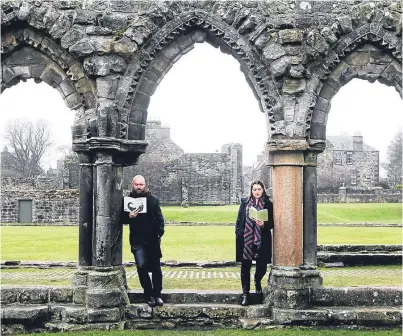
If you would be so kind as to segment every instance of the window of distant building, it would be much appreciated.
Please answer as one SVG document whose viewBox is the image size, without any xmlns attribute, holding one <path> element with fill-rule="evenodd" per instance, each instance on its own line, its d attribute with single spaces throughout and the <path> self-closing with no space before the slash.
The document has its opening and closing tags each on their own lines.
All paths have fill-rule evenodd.
<svg viewBox="0 0 403 336">
<path fill-rule="evenodd" d="M 351 181 L 350 179 L 351 185 L 356 185 L 357 183 L 357 174 L 356 172 L 352 172 L 351 177 Z"/>
<path fill-rule="evenodd" d="M 337 165 L 341 165 L 342 163 L 342 152 L 338 151 L 335 151 L 334 154 L 334 163 Z"/>
<path fill-rule="evenodd" d="M 347 164 L 351 164 L 353 163 L 352 160 L 352 152 L 347 152 L 346 161 Z"/>
</svg>

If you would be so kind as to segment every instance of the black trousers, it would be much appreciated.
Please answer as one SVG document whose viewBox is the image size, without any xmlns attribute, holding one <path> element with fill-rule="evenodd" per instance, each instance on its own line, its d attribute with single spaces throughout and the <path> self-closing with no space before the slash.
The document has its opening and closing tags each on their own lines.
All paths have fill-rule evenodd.
<svg viewBox="0 0 403 336">
<path fill-rule="evenodd" d="M 242 287 L 243 293 L 249 293 L 250 289 L 250 272 L 252 264 L 252 260 L 247 260 L 243 259 L 241 265 L 241 277 Z M 254 277 L 256 289 L 261 291 L 261 281 L 266 273 L 267 271 L 267 261 L 261 258 L 257 258 L 256 263 L 256 268 Z"/>
<path fill-rule="evenodd" d="M 150 296 L 161 297 L 162 285 L 162 272 L 161 267 L 159 263 L 151 263 L 154 264 L 152 268 L 148 264 L 148 259 L 146 250 L 145 246 L 132 246 L 131 250 L 134 255 L 135 260 L 140 283 L 144 291 L 145 296 L 148 297 Z M 152 274 L 152 279 L 151 281 L 149 274 L 148 274 L 150 270 Z"/>
</svg>

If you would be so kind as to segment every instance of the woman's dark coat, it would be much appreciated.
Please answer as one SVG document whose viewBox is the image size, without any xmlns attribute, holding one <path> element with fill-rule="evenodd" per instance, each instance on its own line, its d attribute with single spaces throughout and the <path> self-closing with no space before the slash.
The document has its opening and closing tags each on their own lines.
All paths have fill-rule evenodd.
<svg viewBox="0 0 403 336">
<path fill-rule="evenodd" d="M 274 226 L 273 215 L 273 204 L 267 196 L 263 204 L 264 208 L 268 210 L 268 221 L 265 221 L 262 230 L 261 238 L 262 236 L 261 246 L 258 252 L 259 258 L 264 258 L 268 264 L 271 263 L 272 257 L 272 241 L 271 230 Z M 244 245 L 244 232 L 246 220 L 246 207 L 249 199 L 242 199 L 241 202 L 235 227 L 236 241 L 236 262 L 241 262 L 242 261 Z"/>
<path fill-rule="evenodd" d="M 129 218 L 129 212 L 123 211 L 123 200 L 122 203 L 121 220 L 122 224 L 129 224 L 130 230 L 130 234 L 129 239 L 132 252 L 139 246 L 144 246 L 146 250 L 148 262 L 147 263 L 150 270 L 156 265 L 160 265 L 160 258 L 162 258 L 162 254 L 160 244 L 160 240 L 164 232 L 164 220 L 159 203 L 159 199 L 151 194 L 147 196 L 147 214 L 140 214 L 135 218 Z M 128 196 L 135 197 L 132 193 Z"/>
</svg>

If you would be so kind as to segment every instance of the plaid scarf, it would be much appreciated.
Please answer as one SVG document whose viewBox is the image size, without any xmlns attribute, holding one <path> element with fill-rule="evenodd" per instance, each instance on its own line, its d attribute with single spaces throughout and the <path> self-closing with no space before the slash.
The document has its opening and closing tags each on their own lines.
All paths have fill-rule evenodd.
<svg viewBox="0 0 403 336">
<path fill-rule="evenodd" d="M 255 249 L 259 248 L 261 244 L 261 227 L 258 226 L 255 221 L 249 218 L 249 211 L 250 207 L 254 207 L 258 210 L 263 210 L 263 203 L 261 197 L 257 201 L 257 205 L 254 197 L 250 197 L 247 204 L 246 209 L 246 220 L 244 232 L 244 242 L 243 259 L 250 260 L 254 260 L 254 255 L 256 251 Z"/>
</svg>

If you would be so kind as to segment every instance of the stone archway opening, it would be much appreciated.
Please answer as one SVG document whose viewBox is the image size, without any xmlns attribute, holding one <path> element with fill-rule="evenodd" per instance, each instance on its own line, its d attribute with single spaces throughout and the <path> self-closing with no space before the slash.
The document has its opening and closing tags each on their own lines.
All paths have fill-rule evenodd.
<svg viewBox="0 0 403 336">
<path fill-rule="evenodd" d="M 325 143 L 327 136 L 326 128 L 332 99 L 342 87 L 354 79 L 365 80 L 371 83 L 377 81 L 390 87 L 394 87 L 401 97 L 401 84 L 402 74 L 400 57 L 399 53 L 389 51 L 390 45 L 386 42 L 379 43 L 380 37 L 374 37 L 372 43 L 366 35 L 361 43 L 352 45 L 350 49 L 342 53 L 336 62 L 332 63 L 331 71 L 321 85 L 316 102 L 308 113 L 307 123 L 308 127 L 309 141 L 312 147 L 305 155 L 304 179 L 304 248 L 304 259 L 308 263 L 316 263 L 316 250 L 312 247 L 317 245 L 317 218 L 316 214 L 317 188 L 317 154 L 325 150 Z M 341 163 L 352 160 L 354 148 L 363 150 L 364 146 L 361 136 L 357 134 L 351 141 L 351 149 L 347 157 L 347 152 L 340 159 Z M 374 116 L 378 122 L 378 127 L 382 127 L 379 123 L 382 119 L 382 112 L 378 110 Z M 353 169 L 351 173 L 353 182 L 356 183 L 359 169 Z M 379 156 L 374 151 L 369 158 L 379 163 Z M 341 128 L 350 121 L 344 120 Z M 373 180 L 380 179 L 372 176 Z M 379 169 L 375 171 L 379 176 Z"/>
<path fill-rule="evenodd" d="M 139 82 L 139 91 L 146 91 L 150 97 L 150 103 L 147 107 L 146 116 L 149 122 L 145 129 L 145 137 L 148 142 L 147 152 L 140 157 L 135 167 L 124 167 L 124 185 L 128 186 L 132 177 L 138 174 L 144 174 L 152 191 L 160 200 L 163 205 L 215 205 L 238 204 L 242 193 L 242 163 L 244 158 L 241 147 L 225 143 L 240 142 L 246 138 L 252 139 L 252 143 L 246 150 L 255 150 L 255 157 L 263 151 L 267 137 L 267 129 L 264 115 L 260 111 L 250 87 L 245 82 L 245 76 L 239 69 L 239 63 L 227 50 L 223 55 L 222 48 L 218 50 L 207 39 L 207 33 L 196 30 L 193 37 L 185 36 L 161 51 L 167 61 L 165 65 L 158 64 L 162 72 L 161 77 L 152 77 L 156 72 L 156 65 L 151 63 L 149 71 L 145 72 L 143 82 Z M 172 137 L 168 137 L 166 133 L 177 131 L 179 127 L 189 128 L 188 132 L 183 132 L 189 136 L 188 142 L 198 141 L 203 145 L 207 137 L 216 137 L 216 144 L 213 150 L 192 150 L 177 148 L 187 144 L 184 136 L 180 137 L 178 142 L 173 141 Z M 184 43 L 183 39 L 188 39 L 189 47 L 177 54 L 169 64 L 167 56 L 175 51 L 174 47 Z M 245 94 L 240 97 L 225 91 L 222 95 L 217 81 L 226 86 L 234 84 L 239 94 Z M 196 92 L 192 97 L 193 101 L 188 100 L 187 105 L 180 102 L 184 97 L 184 89 L 189 87 Z M 248 101 L 247 109 L 241 110 L 236 108 L 236 103 L 226 101 L 232 99 L 240 104 L 243 97 Z M 203 100 L 213 100 L 220 108 L 203 113 L 203 107 L 215 109 L 211 104 L 204 104 Z M 220 137 L 219 128 L 208 127 L 206 120 L 220 125 L 222 133 L 228 133 L 228 135 Z M 232 124 L 239 132 L 238 140 L 233 140 L 234 135 L 229 129 Z M 182 256 L 181 261 L 196 261 L 195 256 Z M 217 257 L 214 261 L 233 259 L 232 250 L 224 259 Z M 201 79 L 207 86 L 198 85 L 200 73 L 205 76 Z M 228 70 L 211 66 L 215 61 Z M 237 73 L 229 80 L 224 76 L 230 72 Z M 233 230 L 228 228 L 228 239 L 233 239 Z M 210 85 L 215 91 L 208 87 L 207 78 L 215 84 Z M 152 116 L 158 116 L 162 121 L 155 122 Z M 160 135 L 164 137 L 160 141 L 152 138 Z M 237 119 L 238 123 L 231 123 L 230 118 Z M 156 171 L 153 170 L 152 160 L 155 160 Z M 142 83 L 146 83 L 151 87 L 147 89 Z M 173 113 L 182 108 L 182 113 Z M 256 133 L 260 133 L 261 137 L 257 136 L 253 139 Z M 154 102 L 158 99 L 162 100 L 158 103 Z M 126 237 L 122 244 L 126 245 Z M 244 189 L 244 194 L 250 192 Z M 161 106 L 164 110 L 157 110 Z M 170 127 L 164 126 L 168 122 Z M 199 70 L 190 69 L 190 66 Z M 236 85 L 233 81 L 241 83 Z M 170 96 L 165 95 L 170 91 Z"/>
<path fill-rule="evenodd" d="M 82 69 L 82 65 L 50 38 L 34 28 L 24 25 L 17 24 L 6 27 L 2 32 L 2 71 L 1 92 L 23 81 L 31 79 L 38 83 L 44 82 L 57 90 L 61 95 L 66 105 L 74 114 L 74 121 L 72 126 L 66 125 L 67 129 L 71 129 L 73 145 L 83 143 L 94 134 L 95 107 L 96 103 L 94 92 L 95 88 Z M 80 221 L 85 221 L 86 225 L 80 225 L 79 260 L 80 264 L 91 265 L 92 261 L 92 247 L 83 236 L 92 236 L 92 220 L 90 220 L 92 212 L 92 188 L 86 192 L 81 192 L 79 197 L 80 209 Z M 88 164 L 92 160 L 86 148 L 76 148 L 80 158 L 80 163 Z M 92 181 L 92 168 L 87 165 L 88 179 Z M 89 182 L 80 180 L 80 184 Z M 47 102 L 44 98 L 43 103 Z"/>
</svg>

